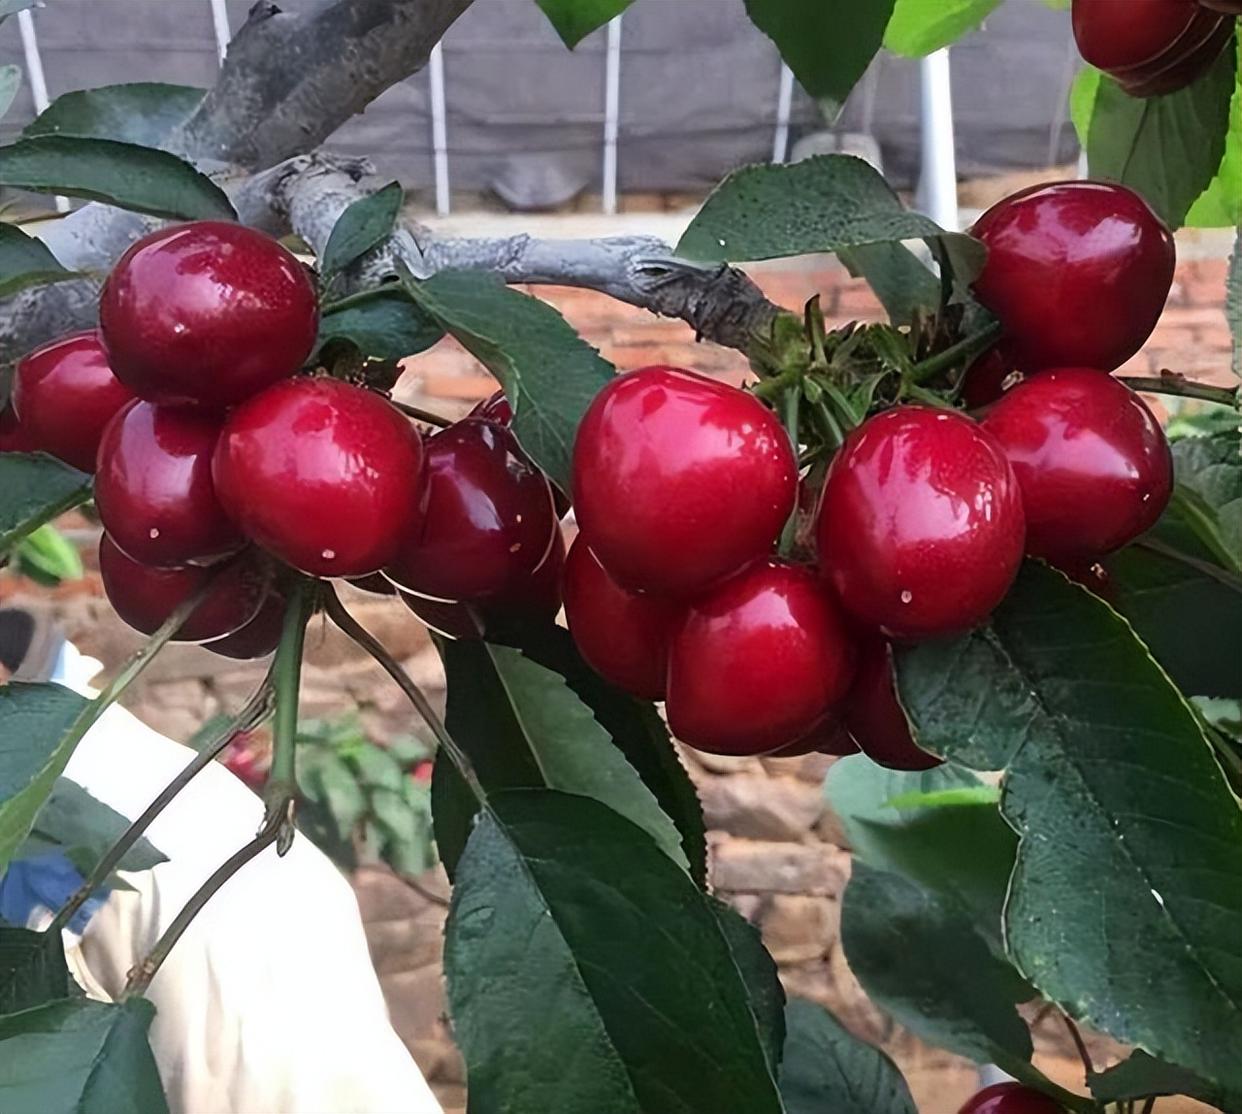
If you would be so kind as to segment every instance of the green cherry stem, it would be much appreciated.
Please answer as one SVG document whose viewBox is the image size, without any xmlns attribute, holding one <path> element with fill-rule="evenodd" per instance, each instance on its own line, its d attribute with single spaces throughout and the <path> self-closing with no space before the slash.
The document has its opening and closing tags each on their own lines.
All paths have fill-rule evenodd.
<svg viewBox="0 0 1242 1114">
<path fill-rule="evenodd" d="M 1242 409 L 1242 387 L 1222 387 L 1190 380 L 1179 374 L 1163 369 L 1157 377 L 1137 377 L 1119 376 L 1120 380 L 1135 391 L 1170 395 L 1215 403 L 1236 409 Z"/>
<path fill-rule="evenodd" d="M 803 392 L 800 384 L 788 387 L 782 399 L 782 415 L 784 424 L 791 441 L 795 455 L 800 453 L 800 408 Z M 787 557 L 792 551 L 796 540 L 798 515 L 797 500 L 783 528 L 779 542 L 779 553 Z"/>
<path fill-rule="evenodd" d="M 969 361 L 987 349 L 1002 335 L 1003 329 L 999 322 L 993 322 L 979 332 L 962 340 L 914 365 L 909 374 L 909 379 L 916 384 L 924 384 L 941 373 L 958 365 Z"/>
<path fill-rule="evenodd" d="M 438 428 L 447 428 L 453 424 L 452 420 L 432 412 L 397 400 L 392 398 L 388 398 L 389 403 L 396 409 L 413 419 Z"/>
</svg>

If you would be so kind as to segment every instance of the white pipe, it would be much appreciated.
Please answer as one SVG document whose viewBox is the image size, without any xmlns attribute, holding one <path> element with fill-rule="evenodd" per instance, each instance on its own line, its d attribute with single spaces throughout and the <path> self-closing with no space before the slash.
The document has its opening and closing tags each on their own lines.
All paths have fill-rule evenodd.
<svg viewBox="0 0 1242 1114">
<path fill-rule="evenodd" d="M 602 207 L 604 213 L 611 215 L 617 213 L 617 145 L 619 130 L 619 119 L 622 15 L 618 15 L 608 22 L 607 29 L 605 87 L 604 135 L 602 178 Z"/>
<path fill-rule="evenodd" d="M 921 151 L 922 161 L 919 191 L 920 209 L 945 229 L 956 232 L 959 228 L 953 112 L 949 50 L 945 47 L 923 58 L 920 65 L 921 87 Z"/>
<path fill-rule="evenodd" d="M 23 10 L 18 13 L 18 19 L 27 73 L 29 77 L 36 113 L 40 114 L 48 108 L 50 101 L 32 13 L 28 10 Z M 68 198 L 59 195 L 54 199 L 57 211 L 63 213 L 69 211 L 70 205 Z"/>
<path fill-rule="evenodd" d="M 782 63 L 780 71 L 772 161 L 778 164 L 784 163 L 787 157 L 790 116 L 791 112 L 794 74 L 787 64 Z"/>
<path fill-rule="evenodd" d="M 431 51 L 429 61 L 429 76 L 436 203 L 437 215 L 446 216 L 451 212 L 451 205 L 448 154 L 447 149 L 445 83 L 442 50 L 442 43 L 437 43 Z"/>
<path fill-rule="evenodd" d="M 225 59 L 228 45 L 231 38 L 231 32 L 226 4 L 226 0 L 210 0 L 214 32 L 217 48 L 218 63 L 222 65 Z"/>
</svg>

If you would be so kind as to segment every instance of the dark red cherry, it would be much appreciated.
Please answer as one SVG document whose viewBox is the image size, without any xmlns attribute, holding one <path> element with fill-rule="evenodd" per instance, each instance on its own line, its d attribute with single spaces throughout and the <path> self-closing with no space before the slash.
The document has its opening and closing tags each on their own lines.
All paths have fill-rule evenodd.
<svg viewBox="0 0 1242 1114">
<path fill-rule="evenodd" d="M 300 377 L 277 384 L 235 409 L 224 424 L 213 459 L 213 478 L 220 503 L 244 533 L 287 564 L 317 577 L 366 576 L 393 561 L 402 538 L 417 528 L 422 514 L 423 448 L 416 428 L 378 394 L 333 379 Z"/>
<path fill-rule="evenodd" d="M 1007 454 L 1021 488 L 1027 527 L 1027 552 L 1056 562 L 1098 558 L 1126 544 L 1153 526 L 1169 502 L 1173 481 L 1172 456 L 1162 428 L 1140 397 L 1118 380 L 1092 369 L 1069 368 L 1044 372 L 1014 387 L 994 406 L 982 424 Z"/>
<path fill-rule="evenodd" d="M 68 335 L 38 347 L 17 363 L 10 403 L 28 443 L 87 473 L 95 470 L 96 453 L 106 425 L 116 413 L 134 398 L 132 392 L 115 378 L 94 330 Z"/>
<path fill-rule="evenodd" d="M 589 665 L 612 683 L 634 695 L 650 700 L 663 700 L 665 691 L 669 640 L 674 626 L 683 614 L 683 606 L 666 598 L 630 592 L 616 583 L 592 553 L 581 534 L 571 547 L 565 567 L 563 587 L 567 624 L 579 650 Z"/>
<path fill-rule="evenodd" d="M 467 417 L 489 421 L 506 426 L 510 425 L 513 415 L 512 406 L 503 391 L 498 390 L 486 399 L 479 402 L 469 411 Z"/>
<path fill-rule="evenodd" d="M 318 319 L 316 290 L 307 270 L 286 248 L 262 232 L 235 223 L 202 221 L 160 229 L 139 240 L 124 253 L 105 282 L 100 301 L 100 325 L 104 344 L 118 378 L 140 396 L 152 402 L 222 409 L 237 404 L 298 370 L 311 352 L 316 336 Z"/>
<path fill-rule="evenodd" d="M 999 346 L 990 349 L 974 361 L 965 371 L 960 398 L 967 409 L 975 410 L 991 404 L 1003 394 L 1005 382 L 1013 372 L 1012 362 L 1007 357 Z"/>
<path fill-rule="evenodd" d="M 210 568 L 192 566 L 176 569 L 153 568 L 130 560 L 105 533 L 100 542 L 99 566 L 105 594 L 121 620 L 142 633 L 152 634 L 182 602 L 210 582 L 209 592 L 180 629 L 173 641 L 202 642 L 230 635 L 255 618 L 269 587 L 271 566 L 259 555 L 249 550 L 221 565 Z"/>
<path fill-rule="evenodd" d="M 854 672 L 854 646 L 840 611 L 812 571 L 771 558 L 755 562 L 691 605 L 670 642 L 666 708 L 673 735 L 692 747 L 715 753 L 739 755 L 767 754 L 796 741 L 818 726 L 847 690 Z"/>
<path fill-rule="evenodd" d="M 145 565 L 170 566 L 212 562 L 241 548 L 245 540 L 217 500 L 211 474 L 212 455 L 220 432 L 219 419 L 199 411 L 162 407 L 136 400 L 112 419 L 104 433 L 97 458 L 95 498 L 101 522 L 114 542 L 131 558 Z"/>
<path fill-rule="evenodd" d="M 972 1097 L 961 1109 L 960 1114 L 1065 1114 L 1064 1108 L 1050 1097 L 1025 1085 L 1014 1082 L 1005 1082 L 985 1088 Z"/>
<path fill-rule="evenodd" d="M 238 660 L 250 660 L 265 657 L 275 652 L 280 642 L 287 601 L 284 595 L 273 588 L 268 591 L 255 617 L 233 633 L 205 643 L 203 647 L 218 655 Z"/>
<path fill-rule="evenodd" d="M 879 765 L 898 770 L 926 770 L 940 765 L 942 760 L 915 745 L 906 715 L 898 701 L 889 647 L 883 639 L 869 638 L 861 644 L 856 678 L 844 704 L 845 723 L 858 748 Z"/>
<path fill-rule="evenodd" d="M 506 427 L 478 419 L 465 419 L 431 437 L 426 444 L 427 508 L 418 526 L 403 537 L 399 551 L 385 572 L 398 586 L 424 596 L 453 601 L 476 601 L 507 593 L 511 585 L 525 581 L 545 561 L 558 528 L 548 481 L 527 459 Z"/>
<path fill-rule="evenodd" d="M 1006 331 L 1005 348 L 1019 369 L 1028 373 L 1061 366 L 1088 366 L 1112 371 L 1137 352 L 1152 332 L 1168 297 L 1174 273 L 1175 251 L 1171 233 L 1137 192 L 1116 184 L 1091 181 L 1071 181 L 1031 187 L 999 202 L 980 217 L 971 231 L 988 246 L 988 261 L 974 288 L 978 300 L 998 316 Z"/>
<path fill-rule="evenodd" d="M 839 757 L 859 753 L 859 748 L 851 736 L 837 713 L 830 713 L 819 726 L 815 727 L 802 738 L 772 753 L 769 757 L 796 757 L 814 753 L 819 753 Z"/>
<path fill-rule="evenodd" d="M 10 403 L 0 410 L 0 453 L 11 452 L 32 453 L 38 451 L 38 447 L 23 425 L 19 421 Z"/>
<path fill-rule="evenodd" d="M 1022 503 L 1017 480 L 1001 448 L 983 428 L 959 413 L 922 406 L 902 406 L 874 416 L 853 432 L 833 460 L 824 488 L 817 533 L 821 567 L 845 607 L 866 624 L 899 639 L 920 639 L 966 630 L 982 622 L 1008 592 L 1021 562 L 1025 537 Z"/>
<path fill-rule="evenodd" d="M 700 591 L 768 552 L 794 506 L 798 475 L 791 442 L 775 416 L 750 394 L 679 368 L 653 366 L 618 376 L 596 396 L 579 427 L 573 457 L 573 499 L 579 527 L 599 560 L 618 583 L 631 590 L 683 597 Z"/>
</svg>

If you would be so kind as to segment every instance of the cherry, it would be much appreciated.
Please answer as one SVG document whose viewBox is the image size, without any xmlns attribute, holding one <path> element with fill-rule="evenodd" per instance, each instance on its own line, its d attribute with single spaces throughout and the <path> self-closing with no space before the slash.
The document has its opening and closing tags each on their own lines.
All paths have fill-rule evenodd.
<svg viewBox="0 0 1242 1114">
<path fill-rule="evenodd" d="M 180 604 L 210 582 L 208 593 L 174 637 L 174 641 L 203 642 L 230 635 L 254 619 L 267 592 L 270 578 L 270 565 L 250 550 L 211 570 L 191 565 L 176 569 L 152 568 L 127 558 L 106 533 L 102 536 L 99 551 L 99 567 L 105 594 L 121 620 L 144 634 L 152 634 Z"/>
<path fill-rule="evenodd" d="M 854 646 L 837 606 L 811 570 L 768 557 L 755 562 L 691 605 L 670 642 L 666 708 L 672 733 L 690 746 L 714 753 L 742 755 L 766 754 L 798 740 L 819 725 L 848 689 L 854 670 Z"/>
<path fill-rule="evenodd" d="M 1014 473 L 996 441 L 978 425 L 959 413 L 922 406 L 900 406 L 872 417 L 849 436 L 831 464 L 824 486 L 817 533 L 821 567 L 845 607 L 860 620 L 894 638 L 917 639 L 964 631 L 984 620 L 1011 587 L 1023 555 L 1024 525 L 1020 491 Z"/>
<path fill-rule="evenodd" d="M 1003 394 L 1005 382 L 1013 371 L 1012 362 L 1000 346 L 995 346 L 976 359 L 965 371 L 962 386 L 961 396 L 963 404 L 970 410 L 975 410 L 991 404 Z"/>
<path fill-rule="evenodd" d="M 1089 368 L 1069 368 L 1043 372 L 1011 389 L 991 410 L 982 424 L 1007 454 L 1021 488 L 1027 526 L 1026 552 L 1055 561 L 1096 558 L 1120 548 L 1151 527 L 1163 513 L 1171 495 L 1173 480 L 1172 456 L 1162 428 L 1140 397 L 1118 380 Z"/>
<path fill-rule="evenodd" d="M 118 377 L 138 395 L 156 403 L 199 405 L 219 410 L 234 405 L 298 370 L 311 352 L 316 337 L 318 318 L 316 289 L 306 269 L 289 251 L 264 233 L 234 223 L 203 221 L 163 228 L 137 241 L 122 256 L 105 282 L 100 301 L 100 325 L 104 344 Z"/>
<path fill-rule="evenodd" d="M 1005 1082 L 985 1088 L 972 1097 L 961 1109 L 959 1114 L 1065 1114 L 1064 1108 L 1049 1096 L 1024 1085 L 1014 1082 Z"/>
<path fill-rule="evenodd" d="M 704 589 L 767 553 L 794 506 L 798 479 L 796 460 L 788 437 L 775 416 L 750 394 L 682 369 L 655 365 L 618 376 L 595 397 L 580 426 L 574 450 L 572 477 L 573 499 L 580 527 L 596 556 L 618 583 L 631 590 L 685 596 Z"/>
<path fill-rule="evenodd" d="M 859 749 L 875 762 L 890 769 L 911 771 L 931 769 L 941 764 L 942 760 L 915 745 L 907 717 L 898 700 L 888 642 L 878 638 L 869 638 L 861 644 L 856 678 L 844 704 L 845 723 Z"/>
<path fill-rule="evenodd" d="M 10 403 L 0 410 L 0 453 L 11 452 L 32 453 L 38 451 L 38 446 L 27 430 L 19 421 Z"/>
<path fill-rule="evenodd" d="M 416 529 L 421 517 L 423 447 L 416 428 L 377 394 L 333 379 L 300 377 L 278 383 L 235 409 L 224 424 L 213 458 L 213 478 L 220 503 L 245 534 L 285 562 L 313 576 L 363 577 L 392 562 L 404 537 Z"/>
<path fill-rule="evenodd" d="M 1137 352 L 1153 331 L 1171 288 L 1176 253 L 1171 233 L 1137 192 L 1116 184 L 1090 181 L 1072 181 L 1030 187 L 1001 201 L 981 216 L 971 231 L 988 246 L 988 261 L 974 288 L 979 301 L 999 317 L 1006 331 L 1005 349 L 1020 370 L 1030 373 L 1058 366 L 1087 366 L 1112 371 Z"/>
<path fill-rule="evenodd" d="M 683 611 L 679 604 L 665 598 L 629 592 L 614 581 L 589 548 L 583 536 L 579 535 L 570 549 L 563 580 L 566 620 L 578 649 L 589 665 L 612 683 L 634 695 L 650 700 L 662 700 L 665 692 L 669 638 Z"/>
<path fill-rule="evenodd" d="M 512 407 L 503 391 L 496 391 L 486 399 L 476 404 L 467 415 L 468 418 L 477 418 L 507 427 L 511 425 L 513 414 Z M 562 491 L 556 485 L 551 485 L 555 509 L 558 519 L 563 519 L 570 510 L 570 502 Z"/>
<path fill-rule="evenodd" d="M 393 596 L 397 594 L 397 588 L 381 573 L 376 573 L 367 576 L 351 579 L 350 583 L 356 588 L 374 595 Z"/>
<path fill-rule="evenodd" d="M 88 331 L 68 335 L 39 346 L 18 362 L 14 378 L 11 404 L 27 443 L 58 458 L 84 472 L 95 471 L 96 451 L 108 420 L 135 397 L 112 373 L 96 332 Z"/>
<path fill-rule="evenodd" d="M 270 588 L 254 618 L 231 634 L 205 643 L 203 647 L 218 655 L 239 660 L 252 660 L 273 654 L 280 642 L 287 603 L 286 596 L 274 589 Z"/>
<path fill-rule="evenodd" d="M 101 522 L 113 541 L 133 560 L 152 566 L 177 566 L 194 563 L 209 563 L 241 548 L 245 541 L 216 499 L 211 473 L 212 455 L 221 426 L 212 416 L 186 409 L 174 409 L 136 400 L 112 419 L 104 433 L 97 458 L 95 498 Z"/>
<path fill-rule="evenodd" d="M 505 593 L 511 585 L 527 579 L 546 559 L 558 528 L 548 481 L 522 452 L 506 427 L 478 419 L 465 419 L 431 437 L 426 444 L 427 508 L 416 528 L 408 532 L 386 574 L 401 587 L 421 595 L 449 601 L 477 601 Z"/>
<path fill-rule="evenodd" d="M 840 757 L 858 753 L 859 747 L 837 714 L 831 712 L 822 722 L 801 739 L 771 753 L 770 757 L 796 757 L 814 753 L 819 753 Z"/>
</svg>

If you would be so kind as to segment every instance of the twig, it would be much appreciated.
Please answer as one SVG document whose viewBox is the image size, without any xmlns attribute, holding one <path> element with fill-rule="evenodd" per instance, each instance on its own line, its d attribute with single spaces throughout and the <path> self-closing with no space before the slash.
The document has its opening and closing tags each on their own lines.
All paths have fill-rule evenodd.
<svg viewBox="0 0 1242 1114">
<path fill-rule="evenodd" d="M 409 875 L 397 873 L 396 877 L 408 887 L 429 903 L 442 907 L 448 907 L 450 903 L 448 899 L 424 886 Z"/>
<path fill-rule="evenodd" d="M 1157 377 L 1137 377 L 1119 376 L 1120 380 L 1135 391 L 1171 395 L 1211 402 L 1237 409 L 1241 406 L 1239 387 L 1222 387 L 1190 380 L 1179 374 L 1163 369 Z"/>
<path fill-rule="evenodd" d="M 392 406 L 413 419 L 438 428 L 447 428 L 453 424 L 452 420 L 434 413 L 394 399 L 387 399 Z"/>
<path fill-rule="evenodd" d="M 1067 1028 L 1084 1067 L 1087 1079 L 1094 1075 L 1095 1071 L 1092 1059 L 1080 1032 L 1074 1021 L 1066 1014 L 1062 1013 L 1061 1016 Z"/>
<path fill-rule="evenodd" d="M 1155 1106 L 1158 1096 L 1153 1095 L 1147 1098 L 1142 1109 L 1142 1114 L 1151 1114 Z"/>
</svg>

